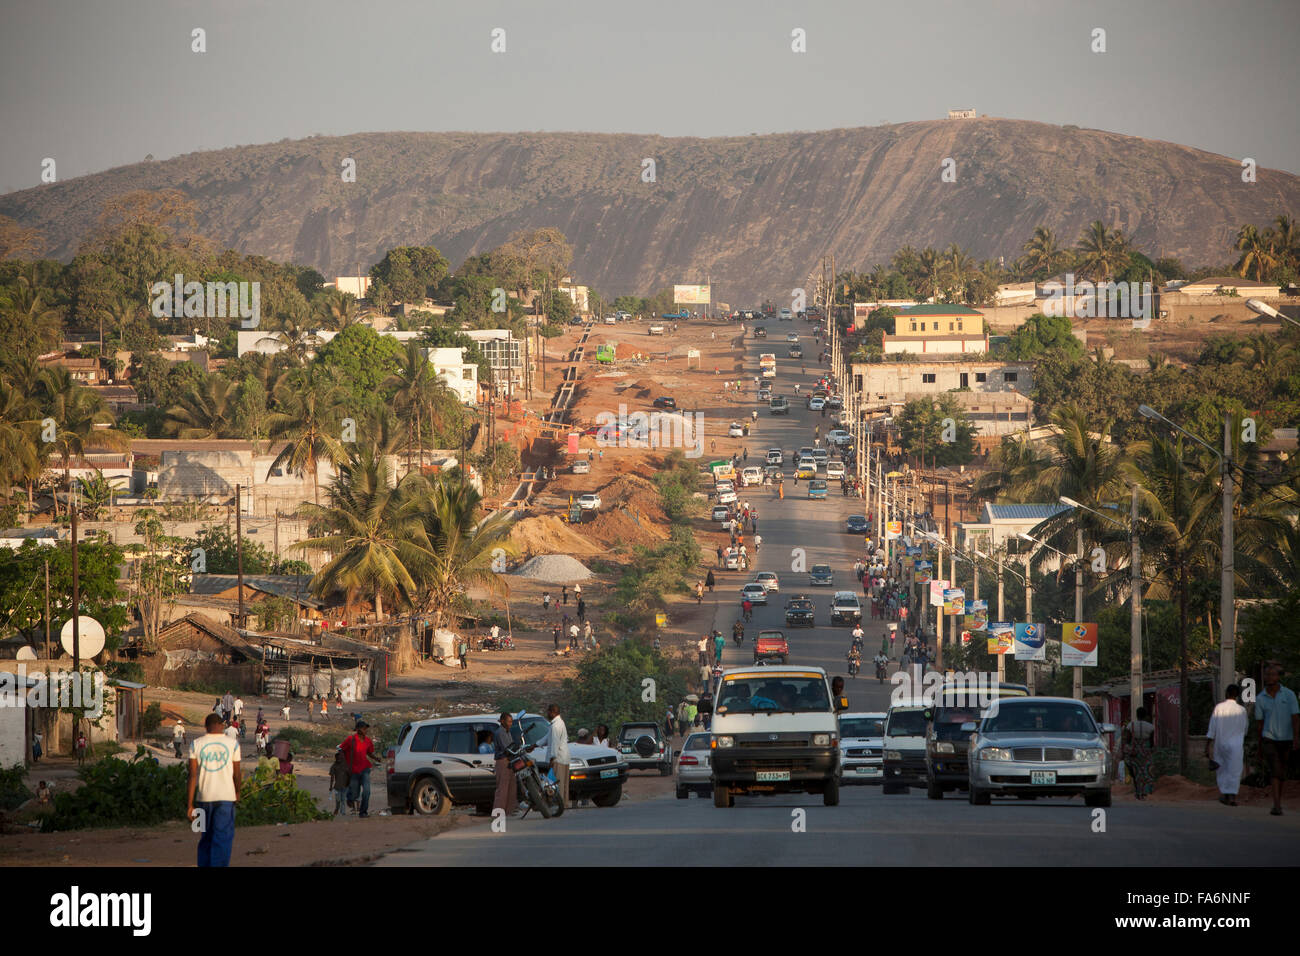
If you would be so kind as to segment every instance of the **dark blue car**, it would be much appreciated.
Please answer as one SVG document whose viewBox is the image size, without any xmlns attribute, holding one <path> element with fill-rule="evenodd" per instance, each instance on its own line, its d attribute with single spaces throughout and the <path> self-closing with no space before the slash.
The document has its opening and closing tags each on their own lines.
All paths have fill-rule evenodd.
<svg viewBox="0 0 1300 956">
<path fill-rule="evenodd" d="M 813 565 L 809 573 L 809 584 L 812 586 L 833 586 L 834 573 L 830 565 L 824 564 Z"/>
<path fill-rule="evenodd" d="M 856 534 L 864 534 L 868 532 L 870 527 L 869 523 L 864 515 L 852 515 L 847 517 L 846 522 L 846 529 L 847 533 Z"/>
</svg>

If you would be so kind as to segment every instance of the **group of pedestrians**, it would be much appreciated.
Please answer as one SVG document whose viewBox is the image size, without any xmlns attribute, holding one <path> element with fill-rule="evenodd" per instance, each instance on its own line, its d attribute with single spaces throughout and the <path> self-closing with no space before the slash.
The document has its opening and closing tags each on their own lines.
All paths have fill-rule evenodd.
<svg viewBox="0 0 1300 956">
<path fill-rule="evenodd" d="M 581 626 L 566 613 L 552 626 L 553 646 L 555 651 L 572 651 L 580 649 L 595 650 L 599 646 L 590 620 L 581 619 Z"/>
</svg>

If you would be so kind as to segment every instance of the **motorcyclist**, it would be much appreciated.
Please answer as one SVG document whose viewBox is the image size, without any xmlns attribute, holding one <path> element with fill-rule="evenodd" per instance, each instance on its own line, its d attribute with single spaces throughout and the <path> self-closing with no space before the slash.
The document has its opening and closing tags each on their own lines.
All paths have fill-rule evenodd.
<svg viewBox="0 0 1300 956">
<path fill-rule="evenodd" d="M 851 677 L 856 678 L 861 666 L 861 657 L 860 652 L 856 647 L 851 650 L 847 656 L 848 662 L 848 672 Z"/>
<path fill-rule="evenodd" d="M 755 545 L 755 549 L 756 555 L 760 550 L 762 541 L 761 536 L 756 534 L 754 540 Z"/>
<path fill-rule="evenodd" d="M 860 624 L 857 624 L 852 632 L 853 644 L 853 648 L 857 650 L 861 649 L 863 645 L 864 633 Z"/>
<path fill-rule="evenodd" d="M 743 642 L 744 634 L 744 626 L 741 620 L 738 619 L 733 626 L 733 641 L 738 646 Z"/>
<path fill-rule="evenodd" d="M 751 419 L 756 422 L 758 417 L 758 411 L 754 409 L 751 413 Z"/>
</svg>

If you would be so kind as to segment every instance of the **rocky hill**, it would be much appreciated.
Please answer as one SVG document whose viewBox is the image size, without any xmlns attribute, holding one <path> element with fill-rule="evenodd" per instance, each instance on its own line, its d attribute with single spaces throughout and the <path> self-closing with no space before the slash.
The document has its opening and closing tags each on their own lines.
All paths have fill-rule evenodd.
<svg viewBox="0 0 1300 956">
<path fill-rule="evenodd" d="M 1046 224 L 1070 244 L 1088 222 L 1101 218 L 1154 254 L 1179 256 L 1189 265 L 1228 262 L 1233 235 L 1243 222 L 1267 223 L 1280 212 L 1300 212 L 1300 176 L 1260 168 L 1256 184 L 1242 184 L 1239 159 L 1113 133 L 992 118 L 919 122 L 870 128 L 712 139 L 570 133 L 369 133 L 210 151 L 128 166 L 0 197 L 0 212 L 44 233 L 50 256 L 69 258 L 94 222 L 103 200 L 137 188 L 178 187 L 198 202 L 201 232 L 237 250 L 313 266 L 329 277 L 366 269 L 392 246 L 433 243 L 453 261 L 499 244 L 517 229 L 556 225 L 575 244 L 575 274 L 606 294 L 647 293 L 673 282 L 714 281 L 716 299 L 740 305 L 799 286 L 822 254 L 834 251 L 839 268 L 868 268 L 905 244 L 942 247 L 955 242 L 979 257 L 1015 256 L 1036 225 Z M 356 159 L 357 182 L 341 181 L 341 162 Z M 956 182 L 940 181 L 944 159 L 955 160 Z M 642 181 L 643 158 L 655 159 L 655 183 Z"/>
</svg>

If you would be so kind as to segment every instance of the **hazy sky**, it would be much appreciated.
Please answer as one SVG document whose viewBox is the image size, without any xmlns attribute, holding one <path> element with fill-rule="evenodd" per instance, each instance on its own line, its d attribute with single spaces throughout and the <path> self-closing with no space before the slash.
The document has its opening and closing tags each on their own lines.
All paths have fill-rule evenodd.
<svg viewBox="0 0 1300 956">
<path fill-rule="evenodd" d="M 153 157 L 320 134 L 402 130 L 570 130 L 706 136 L 833 128 L 943 118 L 949 108 L 972 107 L 984 114 L 1090 127 L 1172 141 L 1300 174 L 1300 75 L 1294 58 L 1300 39 L 1298 0 L 1067 0 L 809 0 L 367 0 L 228 0 L 205 3 L 182 0 L 4 0 L 0 28 L 0 192 L 39 185 L 42 158 L 55 158 L 59 180 Z M 191 53 L 191 29 L 206 29 L 207 53 Z M 806 30 L 808 53 L 791 53 L 791 30 Z M 490 52 L 491 30 L 506 30 L 506 53 Z M 1106 29 L 1106 53 L 1090 51 L 1095 27 Z"/>
</svg>

